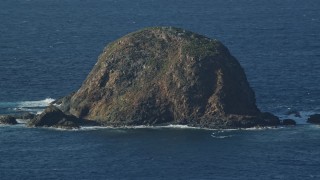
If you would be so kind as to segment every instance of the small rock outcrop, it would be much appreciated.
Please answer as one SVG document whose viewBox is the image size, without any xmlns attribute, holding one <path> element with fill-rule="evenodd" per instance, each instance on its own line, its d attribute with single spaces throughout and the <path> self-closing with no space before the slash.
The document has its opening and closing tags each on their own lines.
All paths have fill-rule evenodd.
<svg viewBox="0 0 320 180">
<path fill-rule="evenodd" d="M 77 118 L 75 117 L 65 115 L 61 110 L 54 106 L 48 106 L 50 107 L 46 108 L 44 112 L 37 116 L 28 123 L 29 126 L 37 127 L 42 126 L 53 127 L 57 126 L 61 126 L 64 124 L 70 124 L 70 126 L 66 126 L 65 128 L 78 128 L 78 125 L 73 121 L 77 121 Z M 66 122 L 70 122 L 71 123 L 66 123 Z"/>
<path fill-rule="evenodd" d="M 320 114 L 314 114 L 310 116 L 307 121 L 309 123 L 316 124 L 320 124 Z"/>
<path fill-rule="evenodd" d="M 280 122 L 278 118 L 269 113 L 261 113 L 256 104 L 254 92 L 249 85 L 244 70 L 223 44 L 217 40 L 208 38 L 204 36 L 181 29 L 169 27 L 156 27 L 141 30 L 127 35 L 109 44 L 99 57 L 98 61 L 78 91 L 55 102 L 64 113 L 76 116 L 81 119 L 87 119 L 99 122 L 104 125 L 118 126 L 131 125 L 185 124 L 193 126 L 212 128 L 237 128 L 259 126 L 277 126 Z M 55 117 L 63 118 L 62 112 L 56 113 Z"/>
<path fill-rule="evenodd" d="M 3 115 L 1 116 L 0 117 L 0 124 L 14 125 L 17 124 L 16 118 L 10 115 Z"/>
<path fill-rule="evenodd" d="M 29 122 L 28 121 L 28 126 L 33 127 L 52 127 L 66 129 L 70 129 L 79 128 L 81 124 L 82 125 L 96 125 L 97 123 L 80 119 L 72 115 L 68 115 L 64 114 L 61 110 L 56 107 L 52 105 L 47 108 L 46 108 L 44 112 L 37 116 Z"/>
<path fill-rule="evenodd" d="M 288 126 L 295 126 L 296 125 L 296 121 L 295 121 L 292 119 L 286 119 L 282 120 L 282 121 L 281 125 Z"/>
</svg>

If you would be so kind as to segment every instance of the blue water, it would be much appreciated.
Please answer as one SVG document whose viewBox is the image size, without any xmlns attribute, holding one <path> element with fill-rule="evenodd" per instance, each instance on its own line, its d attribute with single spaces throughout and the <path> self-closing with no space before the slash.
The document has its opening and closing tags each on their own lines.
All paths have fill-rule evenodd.
<svg viewBox="0 0 320 180">
<path fill-rule="evenodd" d="M 301 125 L 301 127 L 264 130 L 211 131 L 186 129 L 107 129 L 84 131 L 61 131 L 49 129 L 29 129 L 17 126 L 9 128 L 0 126 L 1 153 L 0 166 L 1 179 L 129 179 L 245 179 L 320 179 L 319 167 L 320 161 L 319 127 Z"/>
<path fill-rule="evenodd" d="M 285 113 L 290 110 L 297 110 L 302 114 L 302 118 L 296 118 L 299 124 L 305 124 L 307 116 L 313 113 L 320 113 L 320 32 L 320 0 L 259 0 L 217 0 L 213 1 L 201 0 L 194 1 L 188 0 L 141 0 L 137 1 L 121 0 L 0 0 L 0 114 L 15 113 L 22 111 L 39 112 L 51 101 L 78 89 L 84 79 L 96 62 L 98 56 L 106 44 L 130 32 L 149 26 L 174 26 L 184 28 L 222 41 L 240 62 L 255 93 L 259 108 L 264 111 L 269 111 L 286 119 Z M 310 125 L 300 125 L 294 128 L 283 128 L 259 131 L 239 131 L 223 132 L 220 138 L 213 135 L 214 131 L 182 129 L 141 129 L 119 130 L 105 129 L 73 132 L 42 129 L 31 129 L 20 126 L 0 126 L 0 179 L 31 179 L 37 178 L 68 179 L 143 178 L 185 179 L 320 179 L 319 166 L 319 127 Z"/>
</svg>

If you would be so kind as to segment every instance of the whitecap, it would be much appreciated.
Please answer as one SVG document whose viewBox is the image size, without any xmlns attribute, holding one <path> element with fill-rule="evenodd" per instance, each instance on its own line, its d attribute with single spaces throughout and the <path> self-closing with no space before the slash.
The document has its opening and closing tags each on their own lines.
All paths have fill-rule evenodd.
<svg viewBox="0 0 320 180">
<path fill-rule="evenodd" d="M 79 130 L 91 130 L 108 129 L 118 130 L 125 129 L 195 129 L 208 130 L 212 130 L 212 129 L 196 127 L 194 127 L 186 125 L 181 125 L 167 124 L 169 125 L 155 126 L 146 125 L 128 126 L 122 126 L 118 127 L 110 126 L 81 126 Z"/>
<path fill-rule="evenodd" d="M 214 133 L 212 134 L 219 133 L 227 133 L 231 131 L 243 131 L 241 130 L 250 131 L 264 130 L 273 129 L 278 129 L 283 127 L 260 127 L 244 128 L 224 129 L 213 129 L 200 127 L 196 127 L 192 126 L 184 125 L 168 124 L 168 125 L 154 126 L 148 125 L 127 126 L 120 126 L 116 127 L 112 126 L 82 126 L 78 129 L 81 130 L 90 130 L 109 129 L 119 129 L 117 130 L 126 129 L 188 129 L 201 130 L 214 131 Z"/>
<path fill-rule="evenodd" d="M 32 113 L 41 114 L 46 107 L 50 105 L 55 99 L 51 98 L 45 98 L 47 99 L 36 101 L 21 101 L 17 103 L 16 111 L 30 112 Z"/>
<path fill-rule="evenodd" d="M 8 114 L 22 112 L 41 113 L 47 106 L 55 100 L 51 98 L 46 98 L 46 99 L 35 101 L 26 101 L 8 102 L 0 102 L 0 107 L 1 113 L 6 114 Z"/>
<path fill-rule="evenodd" d="M 283 127 L 277 126 L 257 126 L 255 127 L 247 128 L 239 129 L 239 130 L 254 131 L 268 130 L 273 129 L 278 129 Z"/>
<path fill-rule="evenodd" d="M 40 107 L 45 107 L 49 105 L 49 104 L 55 100 L 56 99 L 50 98 L 45 98 L 47 99 L 36 101 L 22 101 L 17 103 L 17 107 L 20 108 L 25 108 Z"/>
<path fill-rule="evenodd" d="M 92 130 L 107 129 L 115 129 L 115 127 L 107 126 L 80 126 L 79 130 L 88 130 L 86 131 Z"/>
<path fill-rule="evenodd" d="M 158 126 L 153 126 L 156 127 L 161 128 L 165 128 L 180 129 L 203 129 L 205 128 L 195 127 L 186 125 L 182 125 L 168 124 L 170 125 Z"/>
</svg>

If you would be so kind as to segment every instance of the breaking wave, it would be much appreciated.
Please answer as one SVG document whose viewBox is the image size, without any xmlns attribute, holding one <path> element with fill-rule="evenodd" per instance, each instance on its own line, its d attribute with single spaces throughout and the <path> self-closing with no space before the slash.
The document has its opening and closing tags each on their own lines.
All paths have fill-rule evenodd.
<svg viewBox="0 0 320 180">
<path fill-rule="evenodd" d="M 307 120 L 310 116 L 311 115 L 319 113 L 320 112 L 314 111 L 297 111 L 296 113 L 288 114 L 282 113 L 284 114 L 274 114 L 276 115 L 281 119 L 291 119 L 295 120 L 297 124 L 308 124 L 307 121 Z"/>
<path fill-rule="evenodd" d="M 135 126 L 124 126 L 120 127 L 106 126 L 84 126 L 80 127 L 80 130 L 91 130 L 108 129 L 204 129 L 206 128 L 193 127 L 185 125 L 178 125 L 168 124 L 170 125 L 156 126 L 141 125 Z"/>
<path fill-rule="evenodd" d="M 47 99 L 36 101 L 24 101 L 16 103 L 18 104 L 18 107 L 47 107 L 50 103 L 54 101 L 56 99 L 49 98 L 45 98 Z"/>
<path fill-rule="evenodd" d="M 55 100 L 55 99 L 50 98 L 46 98 L 46 99 L 35 101 L 27 101 L 9 102 L 0 102 L 0 114 L 14 114 L 24 112 L 37 113 L 41 113 L 49 104 Z"/>
</svg>

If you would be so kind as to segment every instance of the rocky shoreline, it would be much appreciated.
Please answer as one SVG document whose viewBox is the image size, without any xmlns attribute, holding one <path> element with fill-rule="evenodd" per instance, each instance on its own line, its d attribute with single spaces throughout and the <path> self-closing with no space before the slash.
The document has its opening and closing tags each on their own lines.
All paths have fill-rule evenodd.
<svg viewBox="0 0 320 180">
<path fill-rule="evenodd" d="M 97 122 L 88 120 L 79 119 L 74 116 L 69 115 L 65 115 L 62 111 L 52 105 L 50 105 L 43 113 L 36 115 L 31 113 L 27 113 L 12 115 L 0 115 L 0 124 L 7 125 L 16 125 L 20 123 L 16 120 L 23 120 L 26 124 L 27 127 L 48 127 L 68 130 L 73 129 L 79 129 L 82 127 L 110 127 L 117 128 L 154 127 L 173 127 L 181 125 L 184 127 L 206 129 L 243 129 L 255 127 L 258 128 L 262 128 L 284 126 L 296 126 L 297 124 L 295 120 L 291 119 L 281 119 L 279 124 L 263 126 L 227 126 L 230 128 L 221 127 L 209 128 L 204 126 L 204 127 L 199 126 L 190 124 L 173 124 L 167 123 L 155 125 L 115 125 L 101 124 Z M 306 119 L 306 123 L 320 125 L 320 114 L 312 114 Z M 274 117 L 275 119 L 279 119 L 278 117 Z"/>
</svg>

